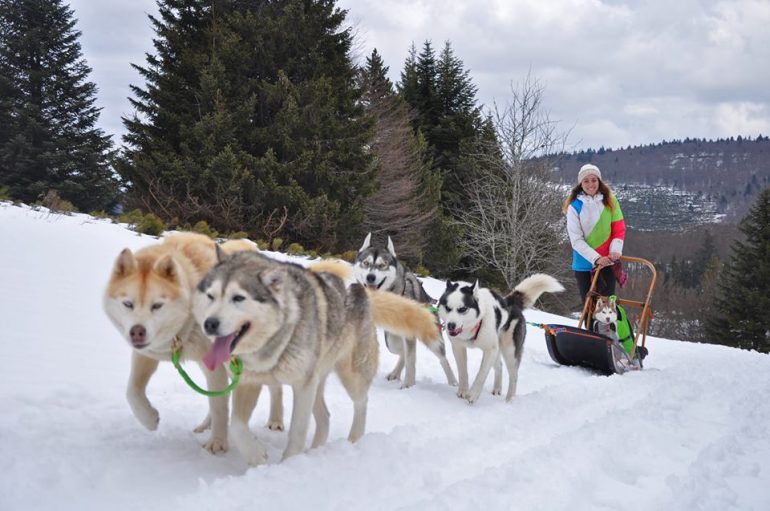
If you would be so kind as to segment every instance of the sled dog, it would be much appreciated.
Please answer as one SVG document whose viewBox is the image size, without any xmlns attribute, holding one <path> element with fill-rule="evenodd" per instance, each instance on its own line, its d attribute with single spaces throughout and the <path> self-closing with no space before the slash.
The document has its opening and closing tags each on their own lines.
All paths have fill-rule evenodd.
<svg viewBox="0 0 770 511">
<path fill-rule="evenodd" d="M 370 232 L 359 250 L 354 263 L 354 274 L 358 282 L 367 287 L 397 294 L 427 305 L 433 302 L 414 273 L 410 272 L 397 258 L 392 240 L 388 237 L 387 248 L 372 247 Z M 385 331 L 385 343 L 391 353 L 398 355 L 397 364 L 387 376 L 387 380 L 395 380 L 400 378 L 402 371 L 406 365 L 404 382 L 402 388 L 413 386 L 415 382 L 416 364 L 416 339 L 412 337 L 404 337 Z M 458 385 L 447 359 L 443 336 L 432 339 L 422 340 L 429 349 L 437 356 L 444 371 L 449 385 Z"/>
<path fill-rule="evenodd" d="M 500 357 L 504 360 L 509 376 L 509 382 L 506 401 L 510 401 L 516 393 L 519 366 L 521 362 L 526 331 L 523 309 L 531 307 L 543 292 L 558 292 L 564 289 L 557 280 L 547 274 L 535 274 L 521 281 L 510 294 L 504 297 L 487 288 L 480 287 L 477 280 L 474 284 L 447 281 L 446 288 L 439 301 L 439 315 L 449 336 L 458 368 L 459 385 L 457 396 L 473 403 L 478 399 L 491 366 L 495 371 L 493 394 L 500 395 L 502 387 L 502 371 Z M 480 369 L 470 389 L 468 387 L 467 348 L 481 348 L 483 352 Z"/>
<path fill-rule="evenodd" d="M 597 297 L 595 307 L 593 313 L 593 331 L 604 335 L 618 342 L 617 326 L 618 314 L 615 300 L 606 297 L 600 296 Z"/>
<path fill-rule="evenodd" d="M 216 262 L 216 244 L 208 237 L 193 232 L 166 236 L 162 242 L 143 248 L 135 253 L 126 247 L 117 257 L 103 298 L 103 306 L 107 315 L 132 349 L 131 369 L 126 394 L 128 402 L 136 418 L 149 430 L 157 429 L 160 415 L 146 396 L 146 388 L 160 361 L 170 361 L 173 344 L 181 347 L 181 359 L 201 362 L 211 343 L 198 326 L 192 313 L 192 302 L 197 284 Z M 212 432 L 204 447 L 214 454 L 227 450 L 227 431 L 228 397 L 209 397 L 209 416 L 194 430 L 199 433 L 211 426 Z M 272 389 L 270 428 L 283 428 L 280 388 Z M 204 370 L 209 390 L 218 390 L 227 386 L 227 373 L 221 366 L 214 371 Z M 255 246 L 246 240 L 231 240 L 222 245 L 223 251 L 255 250 Z"/>
<path fill-rule="evenodd" d="M 347 287 L 342 276 L 350 275 L 350 266 L 335 264 L 308 269 L 296 264 L 277 261 L 254 252 L 238 252 L 224 259 L 212 269 L 199 285 L 194 309 L 197 320 L 214 344 L 204 358 L 207 367 L 216 370 L 233 355 L 239 356 L 244 364 L 241 382 L 234 392 L 230 432 L 230 440 L 252 466 L 268 462 L 265 449 L 248 428 L 248 421 L 256 400 L 253 389 L 260 384 L 287 384 L 293 389 L 293 407 L 284 459 L 304 450 L 311 411 L 316 425 L 312 447 L 325 444 L 329 433 L 329 414 L 324 397 L 325 381 L 330 372 L 335 371 L 353 402 L 354 414 L 348 440 L 356 442 L 365 432 L 368 391 L 378 367 L 378 347 L 375 327 L 380 325 L 400 334 L 434 339 L 438 328 L 433 315 L 420 304 L 390 293 L 369 292 L 357 282 Z"/>
</svg>

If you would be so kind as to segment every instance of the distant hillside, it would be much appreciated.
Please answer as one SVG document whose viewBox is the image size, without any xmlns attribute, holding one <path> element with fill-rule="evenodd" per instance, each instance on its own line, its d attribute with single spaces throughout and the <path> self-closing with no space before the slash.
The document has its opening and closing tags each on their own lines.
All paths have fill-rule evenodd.
<svg viewBox="0 0 770 511">
<path fill-rule="evenodd" d="M 621 201 L 633 210 L 637 229 L 666 229 L 722 221 L 735 222 L 745 214 L 759 190 L 770 185 L 770 138 L 761 136 L 753 140 L 740 138 L 712 141 L 689 139 L 621 149 L 602 148 L 559 155 L 558 166 L 553 169 L 555 180 L 565 183 L 572 183 L 581 165 L 591 162 L 599 167 L 605 180 L 616 190 Z"/>
</svg>

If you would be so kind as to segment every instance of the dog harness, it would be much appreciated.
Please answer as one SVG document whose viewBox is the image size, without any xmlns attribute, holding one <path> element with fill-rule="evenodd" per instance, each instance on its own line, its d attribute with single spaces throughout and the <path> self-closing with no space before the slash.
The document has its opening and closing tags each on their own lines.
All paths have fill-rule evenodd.
<svg viewBox="0 0 770 511">
<path fill-rule="evenodd" d="M 204 389 L 197 385 L 181 366 L 180 361 L 182 346 L 182 341 L 177 335 L 172 344 L 171 361 L 185 382 L 195 391 L 203 395 L 211 397 L 217 397 L 226 396 L 238 385 L 243 368 L 241 358 L 233 356 L 230 361 L 230 370 L 232 374 L 232 380 L 228 386 L 221 390 L 213 391 Z"/>
</svg>

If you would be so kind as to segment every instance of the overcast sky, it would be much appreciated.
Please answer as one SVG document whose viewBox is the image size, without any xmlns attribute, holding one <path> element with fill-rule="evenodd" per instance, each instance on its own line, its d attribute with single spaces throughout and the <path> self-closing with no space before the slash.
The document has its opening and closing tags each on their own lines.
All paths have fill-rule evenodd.
<svg viewBox="0 0 770 511">
<path fill-rule="evenodd" d="M 545 106 L 562 131 L 569 132 L 568 145 L 572 148 L 624 147 L 687 137 L 709 138 L 770 135 L 770 0 L 340 0 L 337 5 L 348 10 L 348 22 L 356 29 L 356 58 L 362 60 L 376 47 L 390 69 L 390 78 L 396 82 L 413 41 L 419 50 L 428 39 L 439 52 L 449 40 L 457 57 L 462 59 L 478 89 L 478 101 L 485 106 L 504 105 L 511 96 L 511 87 L 523 80 L 529 72 L 545 86 Z M 129 84 L 144 85 L 130 64 L 144 64 L 144 52 L 152 52 L 152 32 L 146 14 L 156 12 L 155 0 L 71 0 L 82 36 L 83 54 L 93 70 L 91 78 L 99 87 L 98 104 L 102 107 L 101 124 L 107 133 L 118 135 L 125 133 L 119 117 L 131 114 Z"/>
</svg>

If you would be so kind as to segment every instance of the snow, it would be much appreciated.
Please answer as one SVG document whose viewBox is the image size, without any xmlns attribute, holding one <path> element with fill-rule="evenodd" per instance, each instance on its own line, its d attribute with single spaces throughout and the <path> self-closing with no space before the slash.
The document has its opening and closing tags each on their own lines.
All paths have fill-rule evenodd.
<svg viewBox="0 0 770 511">
<path fill-rule="evenodd" d="M 162 364 L 147 391 L 162 418 L 157 432 L 146 431 L 134 418 L 124 398 L 131 351 L 101 310 L 101 296 L 113 262 L 122 247 L 138 248 L 157 241 L 110 222 L 81 215 L 64 216 L 0 202 L 0 267 L 4 270 L 0 307 L 3 370 L 0 377 L 0 510 L 66 510 L 355 510 L 530 510 L 770 510 L 770 359 L 766 354 L 648 337 L 649 354 L 644 371 L 608 377 L 551 362 L 540 329 L 529 326 L 517 397 L 510 404 L 491 394 L 491 375 L 481 399 L 472 406 L 458 399 L 446 382 L 436 357 L 419 345 L 416 387 L 404 390 L 384 377 L 397 360 L 382 346 L 381 366 L 370 393 L 367 432 L 355 446 L 345 440 L 352 416 L 352 405 L 334 376 L 326 387 L 332 427 L 328 445 L 279 462 L 288 434 L 266 430 L 267 392 L 261 398 L 250 427 L 268 447 L 270 464 L 250 469 L 235 450 L 215 457 L 200 447 L 207 435 L 191 432 L 207 412 L 206 400 L 189 389 L 170 364 Z M 528 309 L 528 321 L 572 324 L 576 321 Z M 438 297 L 443 283 L 426 278 L 427 292 Z M 469 364 L 473 378 L 481 353 L 471 353 Z M 194 365 L 185 368 L 199 382 L 203 377 Z M 291 392 L 286 391 L 286 424 L 289 419 Z"/>
</svg>

